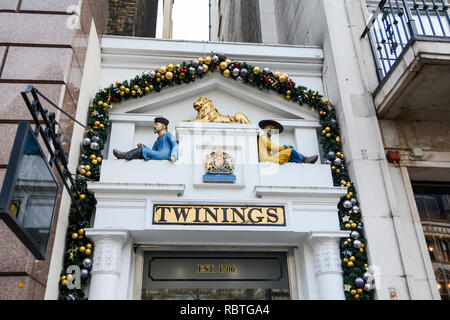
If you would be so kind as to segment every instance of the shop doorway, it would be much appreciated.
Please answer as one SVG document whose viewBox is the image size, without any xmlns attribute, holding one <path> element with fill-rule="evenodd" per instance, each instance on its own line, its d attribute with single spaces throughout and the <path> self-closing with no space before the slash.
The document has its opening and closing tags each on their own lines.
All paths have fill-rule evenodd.
<svg viewBox="0 0 450 320">
<path fill-rule="evenodd" d="M 190 252 L 144 252 L 143 280 L 141 296 L 141 300 L 286 300 L 291 298 L 287 268 L 286 252 L 198 252 L 192 251 Z"/>
</svg>

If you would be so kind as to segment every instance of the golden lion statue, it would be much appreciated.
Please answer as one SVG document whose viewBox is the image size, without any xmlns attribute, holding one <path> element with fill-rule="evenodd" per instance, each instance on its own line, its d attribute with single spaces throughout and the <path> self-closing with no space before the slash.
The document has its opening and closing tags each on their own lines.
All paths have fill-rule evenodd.
<svg viewBox="0 0 450 320">
<path fill-rule="evenodd" d="M 225 115 L 221 115 L 217 108 L 213 105 L 212 100 L 206 97 L 202 96 L 195 101 L 193 105 L 194 109 L 198 112 L 197 118 L 194 120 L 186 120 L 193 122 L 204 122 L 227 123 L 231 123 L 250 124 L 250 122 L 246 116 L 242 113 L 238 112 L 233 116 Z"/>
</svg>

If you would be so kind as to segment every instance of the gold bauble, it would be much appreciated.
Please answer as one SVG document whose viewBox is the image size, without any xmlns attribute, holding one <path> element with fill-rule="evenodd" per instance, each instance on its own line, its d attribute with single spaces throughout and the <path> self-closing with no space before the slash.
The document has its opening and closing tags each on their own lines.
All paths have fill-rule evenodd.
<svg viewBox="0 0 450 320">
<path fill-rule="evenodd" d="M 322 130 L 322 135 L 326 135 L 327 132 L 324 130 Z"/>
<path fill-rule="evenodd" d="M 221 62 L 219 66 L 221 70 L 225 70 L 227 67 L 228 66 L 226 62 Z"/>
<path fill-rule="evenodd" d="M 95 126 L 99 126 L 100 124 L 100 122 L 99 121 L 95 121 L 94 124 Z"/>
<path fill-rule="evenodd" d="M 291 98 L 290 94 L 289 96 L 288 94 L 286 97 L 287 100 L 290 100 Z"/>
<path fill-rule="evenodd" d="M 80 174 L 83 175 L 87 174 L 86 173 L 86 170 L 82 169 L 81 171 L 80 169 Z"/>
<path fill-rule="evenodd" d="M 259 74 L 261 71 L 262 70 L 258 67 L 254 67 L 253 69 L 253 73 L 255 74 Z"/>
<path fill-rule="evenodd" d="M 129 88 L 126 88 L 125 90 L 125 94 L 126 92 L 127 94 L 130 92 Z"/>
<path fill-rule="evenodd" d="M 199 64 L 203 64 L 204 60 L 204 59 L 200 57 L 196 60 L 198 60 Z"/>
<path fill-rule="evenodd" d="M 362 248 L 360 248 L 359 251 L 360 253 L 364 253 L 364 249 Z"/>
<path fill-rule="evenodd" d="M 62 280 L 61 283 L 63 286 L 67 286 L 68 282 L 67 280 Z"/>
<path fill-rule="evenodd" d="M 352 223 L 351 226 L 351 228 L 356 229 L 357 228 L 357 224 L 356 223 Z"/>
<path fill-rule="evenodd" d="M 358 289 L 357 290 L 358 293 L 363 293 L 363 289 L 360 288 Z"/>
<path fill-rule="evenodd" d="M 97 161 L 98 160 L 94 159 L 90 162 L 94 165 L 97 165 Z"/>
<path fill-rule="evenodd" d="M 91 249 L 87 249 L 83 252 L 87 255 L 90 255 L 91 253 Z"/>
<path fill-rule="evenodd" d="M 79 246 L 79 250 L 82 254 L 86 249 L 86 247 L 82 246 L 80 248 Z"/>
<path fill-rule="evenodd" d="M 355 294 L 354 297 L 355 299 L 359 299 L 360 298 L 359 294 Z"/>
<path fill-rule="evenodd" d="M 351 225 L 349 224 L 345 224 L 345 228 L 348 229 L 352 228 L 351 227 Z"/>
<path fill-rule="evenodd" d="M 161 80 L 161 78 L 156 78 L 156 82 L 159 83 Z"/>
<path fill-rule="evenodd" d="M 149 87 L 145 87 L 145 92 L 147 92 L 147 94 L 150 90 L 150 88 Z"/>
<path fill-rule="evenodd" d="M 287 78 L 283 75 L 282 74 L 279 78 L 280 82 L 283 83 L 287 81 Z"/>
<path fill-rule="evenodd" d="M 90 243 L 86 244 L 86 248 L 89 249 L 93 248 L 92 247 L 92 245 L 93 244 Z"/>
<path fill-rule="evenodd" d="M 341 141 L 339 136 L 337 136 L 335 140 L 337 143 L 341 143 L 339 142 Z"/>
<path fill-rule="evenodd" d="M 103 160 L 102 159 L 101 157 L 97 157 L 96 159 L 98 164 L 99 163 Z"/>
<path fill-rule="evenodd" d="M 167 68 L 164 66 L 162 66 L 158 69 L 159 73 L 164 74 L 167 72 Z"/>
<path fill-rule="evenodd" d="M 342 171 L 340 169 L 336 169 L 336 173 L 340 173 Z"/>
<path fill-rule="evenodd" d="M 72 239 L 77 239 L 78 238 L 78 234 L 77 233 L 73 233 L 72 235 Z"/>
<path fill-rule="evenodd" d="M 288 81 L 289 75 L 287 73 L 281 75 L 284 76 Z"/>
<path fill-rule="evenodd" d="M 92 104 L 91 103 L 89 107 L 92 108 L 95 106 Z"/>
<path fill-rule="evenodd" d="M 174 69 L 174 65 L 172 64 L 168 64 L 167 67 L 167 71 L 172 72 Z"/>
<path fill-rule="evenodd" d="M 90 171 L 91 167 L 89 165 L 85 165 L 84 169 L 87 171 Z"/>
<path fill-rule="evenodd" d="M 133 88 L 135 88 L 133 89 L 137 91 L 139 88 L 138 84 L 137 86 L 136 84 Z"/>
<path fill-rule="evenodd" d="M 100 100 L 98 103 L 99 106 L 102 106 L 103 104 L 102 100 L 101 102 Z"/>
<path fill-rule="evenodd" d="M 159 72 L 157 73 L 156 74 L 157 79 L 158 78 L 161 77 L 161 73 Z"/>
<path fill-rule="evenodd" d="M 171 80 L 173 77 L 173 73 L 169 71 L 165 74 L 165 77 L 169 80 Z"/>
<path fill-rule="evenodd" d="M 331 128 L 330 127 L 326 127 L 325 130 L 326 132 L 330 132 Z"/>
<path fill-rule="evenodd" d="M 354 295 L 358 292 L 354 289 L 353 289 L 349 292 L 353 295 Z"/>
<path fill-rule="evenodd" d="M 83 235 L 84 235 L 85 231 L 84 229 L 79 229 L 78 232 L 78 234 Z"/>
<path fill-rule="evenodd" d="M 120 90 L 123 91 L 125 91 L 126 87 L 125 89 L 125 86 L 121 85 L 123 86 L 120 86 Z"/>
<path fill-rule="evenodd" d="M 224 62 L 228 63 L 226 64 L 229 65 L 233 62 L 229 59 L 225 59 L 227 60 Z"/>
<path fill-rule="evenodd" d="M 89 171 L 87 171 L 86 174 L 86 176 L 89 176 L 87 177 L 91 176 L 92 173 Z"/>
<path fill-rule="evenodd" d="M 62 275 L 64 276 L 61 276 L 60 280 L 62 280 L 60 281 L 66 280 L 66 275 Z"/>
<path fill-rule="evenodd" d="M 277 71 L 273 74 L 275 78 L 279 78 L 281 75 L 282 74 L 278 71 Z"/>
<path fill-rule="evenodd" d="M 287 90 L 286 93 L 287 96 L 291 95 L 291 91 L 289 90 Z"/>
<path fill-rule="evenodd" d="M 349 262 L 348 261 L 348 258 L 344 258 L 343 261 L 345 263 Z"/>
<path fill-rule="evenodd" d="M 327 133 L 326 136 L 326 138 L 331 138 L 331 134 L 329 133 Z"/>
<path fill-rule="evenodd" d="M 135 96 L 136 95 L 136 91 L 134 90 L 131 91 L 132 96 Z"/>
<path fill-rule="evenodd" d="M 350 260 L 347 264 L 348 267 L 353 267 L 354 265 L 355 264 L 351 261 Z"/>
<path fill-rule="evenodd" d="M 205 59 L 205 63 L 208 64 L 210 64 L 212 60 L 213 59 L 209 56 L 208 55 Z"/>
<path fill-rule="evenodd" d="M 357 259 L 353 256 L 352 256 L 348 259 L 353 262 Z"/>
<path fill-rule="evenodd" d="M 230 75 L 230 71 L 227 69 L 226 68 L 223 72 L 223 74 L 225 77 L 229 77 Z"/>
<path fill-rule="evenodd" d="M 81 194 L 80 197 L 81 200 L 84 200 L 86 198 L 86 194 Z"/>
<path fill-rule="evenodd" d="M 155 89 L 154 88 L 153 85 L 150 85 L 149 88 L 151 90 Z"/>
<path fill-rule="evenodd" d="M 205 64 L 202 65 L 203 71 L 204 72 L 206 72 L 204 73 L 208 72 L 209 69 L 207 65 Z"/>
<path fill-rule="evenodd" d="M 92 160 L 96 158 L 96 155 L 92 154 L 89 158 Z"/>
</svg>

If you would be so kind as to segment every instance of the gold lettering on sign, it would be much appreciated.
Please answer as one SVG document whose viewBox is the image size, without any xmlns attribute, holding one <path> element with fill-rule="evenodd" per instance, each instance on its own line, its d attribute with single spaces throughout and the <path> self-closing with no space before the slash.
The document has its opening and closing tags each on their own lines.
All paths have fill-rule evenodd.
<svg viewBox="0 0 450 320">
<path fill-rule="evenodd" d="M 234 264 L 219 264 L 218 266 L 214 264 L 199 264 L 197 265 L 198 269 L 197 273 L 205 274 L 206 273 L 232 273 L 236 272 L 236 265 Z"/>
<path fill-rule="evenodd" d="M 156 205 L 155 203 L 153 213 L 153 224 L 210 224 L 233 225 L 261 225 L 286 226 L 284 206 L 223 206 L 175 205 Z"/>
</svg>

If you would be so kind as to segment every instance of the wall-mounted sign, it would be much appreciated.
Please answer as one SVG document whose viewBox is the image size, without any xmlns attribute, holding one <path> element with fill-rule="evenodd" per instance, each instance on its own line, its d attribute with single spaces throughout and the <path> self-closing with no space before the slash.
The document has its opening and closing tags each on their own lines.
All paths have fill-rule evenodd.
<svg viewBox="0 0 450 320">
<path fill-rule="evenodd" d="M 153 212 L 153 224 L 189 224 L 212 225 L 259 225 L 282 226 L 286 226 L 285 217 L 285 213 L 284 206 L 235 206 L 213 205 L 177 205 L 155 204 Z"/>
</svg>

